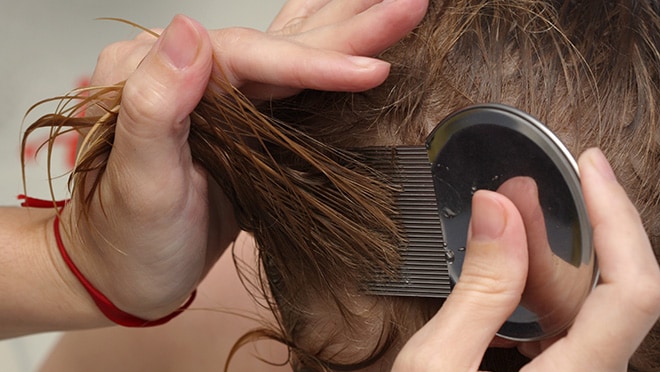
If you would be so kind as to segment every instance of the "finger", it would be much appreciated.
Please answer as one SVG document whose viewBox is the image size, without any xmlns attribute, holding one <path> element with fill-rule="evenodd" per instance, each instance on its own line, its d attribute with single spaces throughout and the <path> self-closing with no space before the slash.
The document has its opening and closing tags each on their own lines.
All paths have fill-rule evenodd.
<svg viewBox="0 0 660 372">
<path fill-rule="evenodd" d="M 594 244 L 599 262 L 601 283 L 577 320 L 573 331 L 578 338 L 589 337 L 587 344 L 593 349 L 607 353 L 602 362 L 622 360 L 627 361 L 648 331 L 660 316 L 660 271 L 638 212 L 617 180 L 602 152 L 596 149 L 592 149 L 585 152 L 579 161 L 585 197 L 591 222 L 593 226 Z"/>
<path fill-rule="evenodd" d="M 134 72 L 139 64 L 151 49 L 156 39 L 152 37 L 150 41 L 123 41 L 114 43 L 104 48 L 99 55 L 95 69 L 90 80 L 90 86 L 95 87 L 100 87 L 98 92 L 101 93 L 103 88 L 122 83 Z M 118 92 L 113 91 L 103 93 L 102 100 L 96 102 L 85 109 L 85 116 L 90 117 L 102 117 L 116 100 Z M 81 140 L 88 134 L 89 130 L 85 128 L 81 130 Z M 85 94 L 93 94 L 98 91 L 92 91 Z M 78 149 L 82 143 L 79 140 Z"/>
<path fill-rule="evenodd" d="M 421 20 L 426 12 L 428 0 L 395 0 L 380 2 L 359 13 L 340 22 L 335 22 L 297 35 L 295 39 L 307 45 L 354 55 L 374 56 L 393 44 L 409 33 Z M 338 13 L 334 8 L 327 11 Z"/>
<path fill-rule="evenodd" d="M 272 31 L 280 30 L 283 28 L 293 20 L 303 18 L 315 13 L 319 9 L 332 0 L 289 0 L 278 13 L 267 30 Z"/>
<path fill-rule="evenodd" d="M 116 84 L 126 80 L 137 68 L 140 63 L 152 48 L 155 43 L 156 39 L 152 37 L 151 40 L 134 41 L 125 41 L 113 43 L 102 50 L 98 58 L 96 67 L 90 81 L 90 85 L 95 86 L 106 86 Z"/>
<path fill-rule="evenodd" d="M 129 172 L 138 179 L 149 180 L 154 188 L 162 187 L 168 183 L 158 177 L 163 175 L 182 176 L 165 170 L 173 168 L 177 169 L 184 163 L 191 167 L 191 162 L 186 151 L 187 136 L 189 123 L 188 117 L 199 101 L 207 85 L 212 67 L 212 49 L 206 31 L 197 23 L 183 16 L 177 16 L 159 39 L 135 73 L 131 75 L 125 84 L 116 128 L 115 141 L 108 164 L 121 164 L 121 169 L 115 171 Z M 130 176 L 123 176 L 122 179 L 130 179 Z"/>
<path fill-rule="evenodd" d="M 144 58 L 153 47 L 157 39 L 153 35 L 146 32 L 142 32 L 132 40 L 116 42 L 105 47 L 99 55 L 96 66 L 90 80 L 90 86 L 102 88 L 122 83 L 135 71 Z M 93 117 L 105 115 L 109 102 L 116 100 L 116 95 L 107 93 L 104 97 L 104 102 L 91 106 L 86 109 L 85 115 Z M 154 32 L 162 33 L 162 30 L 155 29 Z M 86 135 L 87 129 L 81 132 Z"/>
<path fill-rule="evenodd" d="M 383 2 L 380 0 L 335 0 L 327 2 L 324 6 L 318 8 L 313 12 L 308 12 L 304 15 L 298 15 L 292 18 L 280 29 L 271 28 L 269 31 L 274 31 L 280 35 L 289 35 L 297 33 L 302 33 L 316 28 L 325 26 L 343 21 L 360 13 L 377 3 Z"/>
<path fill-rule="evenodd" d="M 141 32 L 132 40 L 115 42 L 104 48 L 99 55 L 95 69 L 90 82 L 91 86 L 105 86 L 119 83 L 126 80 L 130 74 L 134 72 L 139 64 L 151 49 L 157 40 L 157 36 L 153 34 L 159 35 L 164 31 L 159 28 L 155 28 L 148 32 Z"/>
<path fill-rule="evenodd" d="M 593 226 L 594 242 L 601 272 L 601 282 L 587 299 L 566 338 L 559 341 L 534 360 L 530 368 L 546 363 L 554 363 L 558 370 L 624 370 L 628 360 L 643 338 L 660 316 L 660 271 L 638 214 L 622 187 L 618 183 L 607 161 L 599 150 L 592 149 L 585 152 L 579 160 L 583 188 L 590 219 Z M 560 360 L 566 365 L 558 365 Z"/>
<path fill-rule="evenodd" d="M 640 217 L 635 207 L 629 199 L 624 189 L 617 181 L 607 161 L 600 150 L 590 149 L 584 153 L 579 162 L 585 191 L 585 197 L 588 207 L 589 215 L 594 231 L 594 244 L 599 254 L 604 257 L 599 257 L 599 265 L 601 269 L 601 280 L 605 283 L 616 283 L 628 280 L 636 280 L 635 276 L 630 276 L 630 268 L 640 268 L 644 273 L 657 271 L 657 263 L 654 256 Z M 620 249 L 608 249 L 609 246 L 616 246 Z"/>
<path fill-rule="evenodd" d="M 224 73 L 232 84 L 240 87 L 244 94 L 253 99 L 266 99 L 281 98 L 295 93 L 302 89 L 355 92 L 370 89 L 382 83 L 389 73 L 389 64 L 370 58 L 362 57 L 376 54 L 397 41 L 409 32 L 421 19 L 426 9 L 427 0 L 389 0 L 376 4 L 358 15 L 338 24 L 306 32 L 293 38 L 262 34 L 254 30 L 240 29 L 219 30 L 213 37 L 216 42 L 215 49 Z"/>
<path fill-rule="evenodd" d="M 483 190 L 475 193 L 472 206 L 472 217 L 465 261 L 458 282 L 440 310 L 404 347 L 395 364 L 395 370 L 402 371 L 414 370 L 414 366 L 440 366 L 442 371 L 473 371 L 477 369 L 486 349 L 496 333 L 518 304 L 525 282 L 527 271 L 526 241 L 522 219 L 512 203 L 502 195 Z"/>
<path fill-rule="evenodd" d="M 215 42 L 214 48 L 221 67 L 229 82 L 240 87 L 243 92 L 251 98 L 274 98 L 283 96 L 281 92 L 290 93 L 292 89 L 312 89 L 342 91 L 358 91 L 368 89 L 378 85 L 386 78 L 389 71 L 389 63 L 366 57 L 350 56 L 332 51 L 308 47 L 290 40 L 247 29 L 234 28 L 215 31 L 212 35 Z M 251 85 L 245 84 L 252 81 Z"/>
</svg>

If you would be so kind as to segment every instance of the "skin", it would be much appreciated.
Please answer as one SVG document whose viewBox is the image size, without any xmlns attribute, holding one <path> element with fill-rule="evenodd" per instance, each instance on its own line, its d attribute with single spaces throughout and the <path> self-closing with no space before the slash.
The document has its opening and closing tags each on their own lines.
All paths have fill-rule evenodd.
<svg viewBox="0 0 660 372">
<path fill-rule="evenodd" d="M 229 205 L 214 185 L 208 183 L 205 172 L 192 162 L 186 140 L 189 127 L 189 115 L 206 89 L 210 74 L 221 68 L 235 86 L 272 96 L 292 94 L 304 88 L 357 91 L 371 88 L 381 83 L 389 73 L 389 64 L 367 56 L 393 43 L 411 30 L 424 15 L 426 0 L 400 0 L 392 2 L 361 1 L 360 13 L 331 4 L 334 20 L 328 22 L 305 12 L 295 12 L 300 24 L 280 30 L 277 24 L 288 25 L 290 12 L 278 18 L 269 33 L 237 28 L 209 32 L 196 22 L 183 16 L 176 16 L 159 40 L 144 35 L 132 42 L 113 45 L 102 54 L 92 81 L 94 85 L 114 84 L 127 79 L 116 129 L 115 145 L 108 160 L 108 167 L 99 188 L 105 205 L 113 206 L 102 211 L 97 197 L 91 207 L 89 219 L 80 219 L 80 206 L 73 200 L 62 213 L 64 245 L 76 264 L 95 286 L 122 310 L 146 319 L 157 319 L 178 308 L 207 273 L 238 233 Z M 29 209 L 9 208 L 2 210 L 3 230 L 0 235 L 3 282 L 0 286 L 6 300 L 0 306 L 0 339 L 44 331 L 89 328 L 109 325 L 61 259 L 55 245 L 52 229 L 54 212 Z M 365 35 L 356 39 L 354 30 L 371 28 L 377 36 Z M 276 52 L 281 63 L 272 64 L 272 54 Z M 40 274 L 26 276 L 27 272 Z"/>
<path fill-rule="evenodd" d="M 173 52 L 159 40 L 133 74 L 131 67 L 115 69 L 116 61 L 141 60 L 120 58 L 121 54 L 140 56 L 151 41 L 143 36 L 104 63 L 103 57 L 95 74 L 97 84 L 123 80 L 114 71 L 130 73 L 118 124 L 117 144 L 109 161 L 115 169 L 106 180 L 104 193 L 117 202 L 106 219 L 94 214 L 94 224 L 110 234 L 117 246 L 132 253 L 129 261 L 99 241 L 69 241 L 73 257 L 86 257 L 83 267 L 98 274 L 98 287 L 127 310 L 146 317 L 158 317 L 176 308 L 212 267 L 236 232 L 223 199 L 206 180 L 204 173 L 192 164 L 185 140 L 187 117 L 214 68 L 209 61 L 214 50 L 231 81 L 255 99 L 291 94 L 304 87 L 334 90 L 362 90 L 380 84 L 387 74 L 388 65 L 369 59 L 355 59 L 347 56 L 372 55 L 404 35 L 420 20 L 427 3 L 418 0 L 376 1 L 313 1 L 291 0 L 284 8 L 267 34 L 238 28 L 207 33 L 198 24 L 182 16 L 176 17 L 161 40 L 174 41 L 179 47 Z M 594 230 L 595 245 L 601 264 L 602 283 L 592 292 L 567 335 L 557 340 L 518 346 L 524 353 L 535 358 L 527 368 L 538 370 L 625 370 L 626 361 L 660 314 L 660 273 L 638 216 L 599 150 L 589 150 L 579 158 L 583 187 Z M 393 371 L 476 370 L 485 349 L 491 344 L 495 333 L 519 301 L 526 279 L 528 261 L 523 221 L 513 203 L 501 194 L 482 191 L 476 193 L 464 272 L 458 284 L 438 314 L 407 343 L 394 362 Z M 136 347 L 154 346 L 152 359 L 142 353 L 138 358 L 175 363 L 183 355 L 158 352 L 155 346 L 164 344 L 165 337 L 132 338 L 126 330 L 113 330 L 115 337 L 103 338 L 104 330 L 69 336 L 51 360 L 68 356 L 70 362 L 101 339 L 105 349 L 87 361 L 98 369 L 105 357 L 117 357 L 118 340 L 134 340 Z M 59 280 L 71 288 L 72 307 L 88 309 L 85 327 L 107 324 L 71 280 Z M 224 349 L 214 349 L 220 340 L 209 342 L 198 341 L 200 358 L 210 358 L 217 370 Z M 138 221 L 150 231 L 166 225 L 173 235 L 137 234 L 126 221 Z M 191 311 L 159 330 L 166 333 L 185 330 Z M 51 215 L 39 211 L 38 227 L 44 236 Z M 274 64 L 263 50 L 282 51 L 283 63 Z M 220 295 L 219 307 L 234 299 L 233 293 L 208 291 Z M 212 270 L 214 288 L 231 272 L 220 269 L 219 278 Z M 150 300 L 143 306 L 136 306 L 136 299 L 143 295 Z M 122 272 L 120 284 L 108 279 L 116 272 Z M 178 271 L 166 265 L 174 261 L 185 268 Z M 195 339 L 189 330 L 180 340 Z M 206 226 L 223 226 L 210 234 Z M 80 363 L 67 370 L 90 368 Z M 205 321 L 198 320 L 205 330 L 212 329 Z M 376 28 L 367 34 L 353 31 Z"/>
</svg>

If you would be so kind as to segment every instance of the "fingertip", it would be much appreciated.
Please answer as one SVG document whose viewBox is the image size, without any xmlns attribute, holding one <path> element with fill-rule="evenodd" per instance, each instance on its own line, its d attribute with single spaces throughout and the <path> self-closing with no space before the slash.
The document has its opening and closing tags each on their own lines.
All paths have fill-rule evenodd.
<svg viewBox="0 0 660 372">
<path fill-rule="evenodd" d="M 388 62 L 370 57 L 356 56 L 349 55 L 347 57 L 348 61 L 350 61 L 354 67 L 358 69 L 369 70 L 385 69 L 389 70 L 390 66 Z"/>
<path fill-rule="evenodd" d="M 140 169 L 135 172 L 147 173 L 188 159 L 187 155 L 181 156 L 189 131 L 189 115 L 199 103 L 208 84 L 212 68 L 212 47 L 206 30 L 197 22 L 185 16 L 176 15 L 134 73 L 127 79 L 122 94 L 113 150 L 130 159 L 130 167 Z"/>
<path fill-rule="evenodd" d="M 201 99 L 212 69 L 212 50 L 207 32 L 199 23 L 183 15 L 177 15 L 161 35 L 153 48 L 126 83 L 121 104 L 123 113 L 123 125 L 134 127 L 130 131 L 140 131 L 144 129 L 149 136 L 155 134 L 154 129 L 163 129 L 163 125 L 183 122 Z"/>
<path fill-rule="evenodd" d="M 391 64 L 385 61 L 376 58 L 348 55 L 347 60 L 351 63 L 347 68 L 351 70 L 349 75 L 354 75 L 355 78 L 345 81 L 349 84 L 344 88 L 339 87 L 340 90 L 349 91 L 362 91 L 373 88 L 383 83 L 389 75 Z"/>
<path fill-rule="evenodd" d="M 499 255 L 513 255 L 526 258 L 527 250 L 527 237 L 521 214 L 512 201 L 504 195 L 490 190 L 479 190 L 473 195 L 470 222 L 468 230 L 468 245 L 475 245 L 496 246 L 503 251 Z"/>
<path fill-rule="evenodd" d="M 153 69 L 157 66 L 162 69 L 163 66 L 170 69 L 172 73 L 164 77 L 174 76 L 178 76 L 183 80 L 190 80 L 188 76 L 179 73 L 190 74 L 194 76 L 199 74 L 208 77 L 210 73 L 212 65 L 212 48 L 209 34 L 202 24 L 184 15 L 176 15 L 167 27 L 161 34 L 153 50 L 147 57 L 147 59 L 152 58 L 151 64 Z"/>
<path fill-rule="evenodd" d="M 479 190 L 474 195 L 472 201 L 472 212 L 470 226 L 470 240 L 482 240 L 486 241 L 499 238 L 504 231 L 507 221 L 506 211 L 497 193 L 484 190 Z"/>
<path fill-rule="evenodd" d="M 628 280 L 630 272 L 634 272 L 641 278 L 646 269 L 657 270 L 657 262 L 641 217 L 635 205 L 630 199 L 625 189 L 618 182 L 604 154 L 597 147 L 585 151 L 579 158 L 583 190 L 589 218 L 592 225 L 594 246 L 598 259 L 601 280 L 605 283 Z M 628 247 L 624 251 L 620 247 Z"/>
<path fill-rule="evenodd" d="M 188 17 L 182 15 L 178 15 L 173 18 L 170 24 L 160 36 L 157 46 L 157 55 L 161 57 L 164 63 L 168 64 L 174 69 L 185 69 L 194 63 L 201 51 L 202 45 L 201 41 L 202 37 L 203 29 L 200 24 Z"/>
<path fill-rule="evenodd" d="M 490 294 L 497 296 L 507 293 L 516 296 L 521 294 L 524 287 L 528 267 L 527 246 L 527 239 L 522 218 L 513 203 L 507 197 L 492 191 L 478 190 L 473 197 L 472 212 L 468 235 L 466 255 L 459 282 L 469 283 L 471 289 L 478 296 Z"/>
<path fill-rule="evenodd" d="M 602 151 L 598 148 L 593 147 L 586 150 L 582 153 L 578 159 L 579 168 L 584 173 L 594 173 L 603 180 L 616 182 L 616 177 L 607 159 Z"/>
</svg>

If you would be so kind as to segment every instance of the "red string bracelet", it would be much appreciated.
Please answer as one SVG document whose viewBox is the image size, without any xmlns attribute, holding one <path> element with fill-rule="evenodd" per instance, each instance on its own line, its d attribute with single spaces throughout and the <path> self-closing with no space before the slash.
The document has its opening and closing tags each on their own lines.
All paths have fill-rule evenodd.
<svg viewBox="0 0 660 372">
<path fill-rule="evenodd" d="M 59 215 L 56 215 L 53 224 L 53 228 L 59 252 L 66 264 L 74 275 L 86 290 L 101 312 L 114 323 L 127 327 L 148 327 L 161 325 L 169 321 L 180 314 L 189 307 L 194 300 L 196 295 L 196 290 L 192 292 L 190 298 L 178 309 L 172 313 L 162 318 L 154 320 L 146 320 L 130 314 L 120 309 L 115 305 L 102 293 L 92 285 L 76 266 L 67 253 L 61 238 L 59 226 Z M 28 197 L 24 195 L 19 195 L 19 199 L 25 200 L 20 206 L 43 208 L 56 206 L 55 207 L 61 208 L 65 205 L 67 201 L 49 201 Z"/>
</svg>

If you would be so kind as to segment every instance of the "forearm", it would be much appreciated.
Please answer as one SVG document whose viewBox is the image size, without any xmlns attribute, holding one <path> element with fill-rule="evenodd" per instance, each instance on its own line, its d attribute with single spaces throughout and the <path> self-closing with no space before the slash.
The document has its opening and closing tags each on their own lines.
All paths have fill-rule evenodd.
<svg viewBox="0 0 660 372">
<path fill-rule="evenodd" d="M 5 207 L 0 209 L 0 292 L 2 296 L 0 303 L 0 338 L 8 338 L 33 333 L 69 329 L 78 329 L 103 326 L 111 324 L 100 312 L 65 264 L 58 252 L 52 228 L 55 212 L 50 209 L 17 208 Z"/>
<path fill-rule="evenodd" d="M 233 215 L 233 209 L 224 195 L 213 187 L 208 200 L 214 206 L 210 222 L 213 233 L 207 233 L 208 227 L 202 225 L 200 233 L 203 237 L 198 248 L 189 240 L 181 241 L 181 257 L 175 260 L 174 267 L 139 260 L 138 247 L 130 241 L 118 241 L 111 237 L 108 227 L 100 228 L 107 233 L 100 242 L 82 238 L 100 227 L 91 228 L 70 214 L 73 205 L 67 205 L 62 214 L 59 231 L 64 242 L 63 248 L 84 277 L 122 311 L 146 320 L 154 320 L 168 315 L 179 308 L 223 252 L 235 240 L 238 230 Z M 99 309 L 90 295 L 64 261 L 55 237 L 54 227 L 55 211 L 50 208 L 40 209 L 36 208 L 0 207 L 0 292 L 2 296 L 0 303 L 0 339 L 47 331 L 95 328 L 113 324 Z M 165 244 L 157 244 L 147 257 L 156 256 Z M 188 258 L 199 256 L 200 250 L 205 253 L 201 261 L 186 262 Z M 141 240 L 151 230 L 141 228 L 139 236 L 132 239 Z M 121 253 L 112 247 L 118 246 L 126 249 Z M 169 229 L 160 227 L 156 232 Z M 104 249 L 112 254 L 103 254 Z"/>
</svg>

